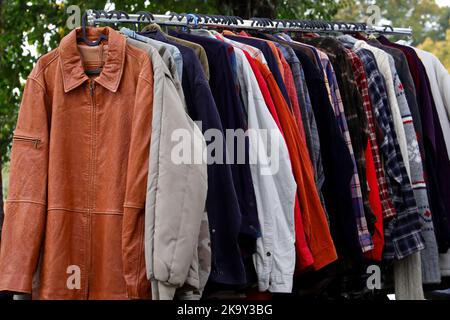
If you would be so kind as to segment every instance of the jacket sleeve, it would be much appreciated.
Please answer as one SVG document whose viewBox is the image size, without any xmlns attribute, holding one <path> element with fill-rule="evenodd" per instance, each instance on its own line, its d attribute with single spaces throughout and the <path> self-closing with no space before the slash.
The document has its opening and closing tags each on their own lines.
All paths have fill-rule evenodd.
<svg viewBox="0 0 450 320">
<path fill-rule="evenodd" d="M 176 295 L 179 300 L 200 300 L 210 275 L 211 267 L 211 248 L 208 215 L 206 211 L 203 214 L 198 240 L 198 246 L 196 251 L 194 251 L 194 256 L 190 266 L 187 278 L 183 286 L 177 290 Z"/>
<path fill-rule="evenodd" d="M 205 207 L 207 183 L 206 163 L 196 164 L 192 160 L 195 153 L 204 150 L 205 143 L 202 134 L 185 112 L 183 103 L 177 92 L 170 74 L 163 67 L 161 79 L 157 78 L 155 70 L 154 109 L 152 137 L 150 152 L 150 162 L 146 209 L 145 248 L 146 255 L 147 275 L 152 281 L 152 293 L 153 299 L 173 299 L 176 289 L 180 287 L 185 283 L 198 243 L 198 237 Z M 193 156 L 189 157 L 180 163 L 177 158 L 186 152 Z M 180 145 L 187 147 L 178 153 Z"/>
<path fill-rule="evenodd" d="M 132 124 L 127 170 L 126 194 L 124 204 L 124 210 L 122 230 L 122 252 L 124 277 L 126 284 L 128 297 L 131 299 L 137 299 L 150 296 L 150 284 L 146 277 L 145 270 L 144 243 L 144 230 L 145 206 L 150 145 L 153 101 L 153 74 L 150 61 L 146 54 L 138 80 L 137 85 Z"/>
<path fill-rule="evenodd" d="M 33 275 L 36 269 L 45 227 L 46 215 L 49 131 L 48 125 L 49 121 L 49 114 L 44 86 L 36 79 L 30 76 L 26 84 L 19 113 L 17 125 L 14 134 L 10 166 L 9 187 L 8 198 L 5 203 L 5 215 L 1 241 L 0 258 L 0 290 L 25 293 L 31 293 Z"/>
<path fill-rule="evenodd" d="M 436 67 L 436 72 L 438 80 L 439 88 L 447 113 L 447 115 L 450 122 L 450 89 L 449 91 L 450 85 L 450 74 L 445 68 L 440 61 L 436 58 L 435 61 Z"/>
</svg>

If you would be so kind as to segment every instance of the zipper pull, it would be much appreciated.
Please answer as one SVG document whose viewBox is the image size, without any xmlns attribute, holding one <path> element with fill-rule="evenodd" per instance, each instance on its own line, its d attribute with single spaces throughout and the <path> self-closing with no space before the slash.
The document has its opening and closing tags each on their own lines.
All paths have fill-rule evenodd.
<svg viewBox="0 0 450 320">
<path fill-rule="evenodd" d="M 93 95 L 94 85 L 94 81 L 92 80 L 90 80 L 90 94 L 91 98 Z"/>
<path fill-rule="evenodd" d="M 39 139 L 35 139 L 34 141 L 34 145 L 37 150 L 38 147 L 38 143 L 39 145 L 40 141 Z"/>
</svg>

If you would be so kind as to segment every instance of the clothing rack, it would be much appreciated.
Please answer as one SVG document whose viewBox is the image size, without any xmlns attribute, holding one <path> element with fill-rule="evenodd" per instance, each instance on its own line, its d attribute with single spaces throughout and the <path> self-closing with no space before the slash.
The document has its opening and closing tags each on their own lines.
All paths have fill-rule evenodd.
<svg viewBox="0 0 450 320">
<path fill-rule="evenodd" d="M 216 28 L 239 29 L 273 31 L 297 31 L 321 33 L 339 32 L 343 33 L 360 32 L 371 34 L 375 33 L 379 34 L 402 35 L 412 35 L 412 28 L 395 28 L 389 25 L 377 26 L 370 26 L 365 23 L 343 22 L 316 20 L 275 19 L 261 18 L 252 18 L 245 20 L 236 16 L 209 15 L 192 13 L 186 14 L 180 14 L 172 12 L 165 14 L 153 14 L 148 12 L 140 11 L 134 14 L 129 14 L 123 11 L 112 10 L 114 11 L 94 10 L 86 10 L 85 17 L 88 25 L 94 25 L 102 23 L 110 24 L 123 23 L 137 24 L 154 23 L 161 25 L 194 28 Z"/>
</svg>

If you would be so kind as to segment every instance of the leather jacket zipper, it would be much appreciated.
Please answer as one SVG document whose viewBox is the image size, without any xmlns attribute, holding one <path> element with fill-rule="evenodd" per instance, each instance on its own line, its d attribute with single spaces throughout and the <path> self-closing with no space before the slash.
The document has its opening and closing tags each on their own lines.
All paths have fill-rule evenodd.
<svg viewBox="0 0 450 320">
<path fill-rule="evenodd" d="M 96 135 L 96 117 L 97 119 L 96 110 L 96 104 L 94 91 L 95 89 L 95 82 L 91 79 L 89 83 L 89 93 L 90 95 L 92 108 L 91 113 L 91 147 L 90 178 L 90 183 L 89 187 L 90 191 L 90 198 L 88 207 L 92 209 L 94 202 L 94 183 L 95 163 L 96 147 L 96 143 L 97 143 L 95 139 Z"/>
<path fill-rule="evenodd" d="M 92 251 L 92 228 L 91 213 L 94 208 L 95 196 L 95 192 L 94 188 L 95 182 L 95 165 L 96 143 L 95 139 L 96 135 L 96 113 L 95 88 L 95 84 L 92 78 L 89 83 L 89 93 L 91 101 L 92 110 L 91 111 L 91 149 L 90 153 L 89 176 L 90 174 L 89 183 L 88 207 L 87 232 L 87 268 L 86 283 L 86 287 L 85 292 L 86 298 L 87 300 L 89 296 L 91 275 Z"/>
<path fill-rule="evenodd" d="M 24 136 L 14 135 L 13 138 L 13 140 L 17 141 L 21 141 L 33 143 L 34 147 L 37 149 L 39 144 L 41 143 L 41 139 L 37 138 Z"/>
<path fill-rule="evenodd" d="M 92 80 L 90 80 L 89 87 L 90 92 L 90 96 L 93 97 L 94 83 L 94 81 Z"/>
</svg>

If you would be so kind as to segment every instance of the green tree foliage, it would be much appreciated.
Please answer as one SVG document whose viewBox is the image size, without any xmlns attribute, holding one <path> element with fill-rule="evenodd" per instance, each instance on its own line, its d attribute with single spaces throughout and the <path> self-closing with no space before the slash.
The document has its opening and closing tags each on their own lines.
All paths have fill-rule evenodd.
<svg viewBox="0 0 450 320">
<path fill-rule="evenodd" d="M 36 61 L 37 57 L 56 47 L 63 36 L 67 34 L 66 21 L 68 17 L 66 10 L 69 5 L 79 5 L 83 13 L 88 8 L 96 9 L 111 8 L 111 1 L 99 0 L 78 1 L 56 0 L 0 0 L 0 153 L 2 162 L 7 161 L 9 148 L 16 121 L 24 83 L 33 66 Z M 247 1 L 237 0 L 154 0 L 150 1 L 136 0 L 121 0 L 114 3 L 115 9 L 130 12 L 144 10 L 156 13 L 164 13 L 171 10 L 180 13 L 198 12 L 202 13 L 236 15 L 246 18 L 254 16 L 266 17 L 329 18 L 335 14 L 341 5 L 332 0 L 321 1 L 309 0 L 251 0 Z M 37 52 L 31 52 L 28 48 L 35 48 Z"/>
<path fill-rule="evenodd" d="M 330 0 L 326 1 L 306 0 L 252 0 L 248 1 L 236 0 L 221 0 L 217 1 L 217 9 L 225 14 L 241 16 L 245 18 L 254 17 L 283 18 L 295 18 L 299 19 L 303 18 L 310 19 L 331 19 L 346 2 Z"/>
<path fill-rule="evenodd" d="M 397 27 L 411 27 L 413 30 L 412 44 L 415 45 L 422 43 L 428 37 L 437 40 L 441 40 L 445 39 L 445 33 L 449 26 L 450 8 L 447 7 L 441 8 L 436 4 L 435 0 L 350 0 L 352 4 L 340 9 L 336 17 L 342 20 L 365 21 L 369 15 L 366 11 L 369 6 L 374 4 L 380 8 L 381 18 L 380 24 L 390 24 Z"/>
<path fill-rule="evenodd" d="M 450 73 L 450 28 L 446 32 L 446 38 L 442 40 L 434 40 L 428 36 L 424 42 L 419 45 L 418 44 L 418 48 L 433 53 L 441 62 L 447 69 Z"/>
<path fill-rule="evenodd" d="M 369 14 L 365 13 L 370 5 L 375 4 L 380 7 L 381 19 L 382 24 L 390 24 L 397 27 L 411 27 L 413 30 L 413 35 L 411 39 L 411 44 L 418 47 L 435 54 L 450 72 L 450 7 L 439 7 L 434 0 L 350 0 L 352 3 L 346 7 L 340 9 L 336 15 L 337 19 L 366 21 Z M 396 40 L 397 36 L 392 38 Z"/>
</svg>

